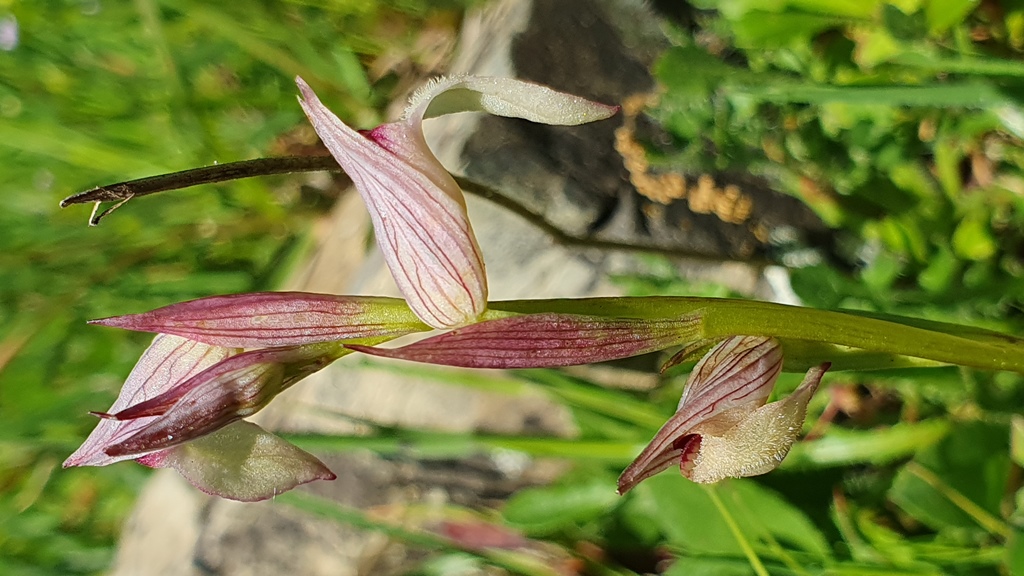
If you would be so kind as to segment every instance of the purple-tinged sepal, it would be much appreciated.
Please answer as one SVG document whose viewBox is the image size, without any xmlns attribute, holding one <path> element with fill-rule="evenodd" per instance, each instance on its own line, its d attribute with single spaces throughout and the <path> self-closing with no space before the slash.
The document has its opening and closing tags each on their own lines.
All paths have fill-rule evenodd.
<svg viewBox="0 0 1024 576">
<path fill-rule="evenodd" d="M 106 413 L 96 413 L 102 418 L 82 446 L 65 461 L 64 466 L 101 466 L 132 458 L 149 467 L 173 467 L 200 490 L 228 498 L 250 501 L 272 497 L 299 484 L 318 479 L 331 479 L 335 477 L 319 460 L 254 425 L 240 420 L 264 407 L 274 396 L 304 377 L 320 369 L 347 352 L 339 343 L 323 343 L 243 352 L 239 349 L 214 346 L 162 333 L 155 338 L 126 381 L 117 400 Z"/>
<path fill-rule="evenodd" d="M 679 465 L 681 473 L 694 482 L 711 483 L 730 477 L 745 477 L 766 473 L 776 468 L 788 452 L 802 429 L 808 403 L 830 364 L 826 363 L 809 370 L 803 382 L 792 394 L 777 402 L 765 404 L 782 369 L 783 355 L 779 341 L 764 337 L 734 336 L 713 347 L 694 367 L 676 412 L 658 432 L 654 438 L 618 479 L 618 492 L 625 493 L 642 481 L 675 464 Z"/>
<path fill-rule="evenodd" d="M 301 379 L 321 369 L 348 352 L 339 344 L 328 343 L 250 351 L 229 358 L 172 387 L 160 395 L 112 414 L 102 414 L 105 418 L 128 421 L 153 416 L 159 416 L 130 436 L 105 447 L 106 454 L 113 457 L 136 456 L 190 442 L 259 411 L 277 395 Z"/>
<path fill-rule="evenodd" d="M 484 321 L 428 338 L 400 348 L 388 349 L 358 345 L 345 345 L 350 349 L 372 355 L 434 364 L 478 368 L 533 368 L 575 365 L 619 359 L 657 351 L 698 340 L 700 328 L 700 316 L 695 314 L 673 319 L 652 320 L 553 313 L 539 313 L 513 316 Z"/>
<path fill-rule="evenodd" d="M 264 292 L 207 297 L 171 305 L 147 312 L 94 320 L 89 323 L 131 330 L 172 334 L 215 346 L 249 348 L 303 345 L 321 342 L 398 336 L 430 329 L 416 317 L 402 300 L 396 298 L 349 296 L 296 292 Z"/>
<path fill-rule="evenodd" d="M 116 413 L 159 396 L 179 382 L 185 381 L 237 353 L 239 350 L 208 345 L 171 335 L 158 335 L 140 358 L 122 387 L 118 398 L 107 412 Z M 85 441 L 63 464 L 64 468 L 78 466 L 103 466 L 135 457 L 128 455 L 113 457 L 105 452 L 106 448 L 128 438 L 152 422 L 154 416 L 125 421 L 102 419 Z"/>
</svg>

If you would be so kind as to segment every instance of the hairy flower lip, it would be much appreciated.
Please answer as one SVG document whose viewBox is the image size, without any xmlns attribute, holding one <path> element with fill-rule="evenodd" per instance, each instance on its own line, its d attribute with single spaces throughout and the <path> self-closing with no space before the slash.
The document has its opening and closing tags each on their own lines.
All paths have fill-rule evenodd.
<svg viewBox="0 0 1024 576">
<path fill-rule="evenodd" d="M 622 495 L 644 480 L 675 464 L 679 464 L 681 473 L 697 482 L 713 482 L 725 477 L 739 477 L 760 474 L 775 468 L 789 450 L 804 420 L 807 403 L 830 365 L 825 363 L 808 371 L 803 383 L 787 398 L 765 405 L 782 367 L 782 350 L 778 342 L 771 338 L 738 336 L 727 339 L 714 347 L 694 367 L 676 412 L 619 478 L 617 491 Z"/>
</svg>

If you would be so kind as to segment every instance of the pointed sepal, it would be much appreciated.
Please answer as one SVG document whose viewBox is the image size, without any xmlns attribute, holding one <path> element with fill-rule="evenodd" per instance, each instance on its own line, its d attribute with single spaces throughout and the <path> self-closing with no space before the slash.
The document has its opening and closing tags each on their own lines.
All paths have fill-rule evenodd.
<svg viewBox="0 0 1024 576">
<path fill-rule="evenodd" d="M 379 246 L 399 289 L 416 315 L 432 327 L 445 328 L 467 324 L 480 316 L 486 308 L 487 288 L 483 260 L 468 218 L 461 189 L 430 151 L 419 128 L 402 122 L 386 125 L 364 136 L 346 125 L 325 107 L 302 79 L 296 79 L 302 95 L 300 104 L 325 145 L 351 179 L 367 206 Z"/>
<path fill-rule="evenodd" d="M 107 446 L 104 451 L 111 457 L 137 456 L 191 442 L 259 411 L 281 392 L 303 378 L 319 370 L 348 352 L 336 344 L 329 343 L 251 351 L 227 359 L 197 374 L 160 395 L 111 415 L 112 419 L 132 421 L 139 418 L 157 416 L 128 437 Z"/>
<path fill-rule="evenodd" d="M 264 292 L 207 297 L 171 305 L 147 312 L 94 320 L 89 323 L 137 331 L 172 334 L 216 346 L 246 348 L 257 348 L 300 345 L 321 342 L 378 337 L 392 337 L 429 329 L 413 314 L 402 300 L 394 298 L 349 296 L 295 292 Z"/>
<path fill-rule="evenodd" d="M 372 355 L 442 365 L 477 368 L 531 368 L 575 365 L 619 359 L 660 350 L 698 339 L 700 318 L 697 314 L 674 319 L 650 320 L 552 313 L 513 316 L 484 321 L 421 340 L 401 348 L 389 349 L 357 345 L 346 345 L 350 349 Z"/>
</svg>

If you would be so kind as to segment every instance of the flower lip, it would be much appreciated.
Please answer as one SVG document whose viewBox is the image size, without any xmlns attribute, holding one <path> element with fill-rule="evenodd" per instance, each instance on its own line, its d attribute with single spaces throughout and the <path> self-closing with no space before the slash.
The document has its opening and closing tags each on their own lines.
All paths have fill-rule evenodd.
<svg viewBox="0 0 1024 576">
<path fill-rule="evenodd" d="M 788 452 L 801 428 L 809 401 L 829 365 L 825 363 L 808 371 L 803 383 L 786 399 L 764 405 L 782 368 L 782 352 L 780 344 L 772 338 L 736 336 L 726 340 L 711 349 L 694 367 L 676 412 L 618 479 L 618 493 L 624 494 L 644 480 L 675 464 L 679 464 L 681 473 L 695 482 L 714 482 L 726 477 L 738 477 L 762 474 L 775 468 Z"/>
</svg>

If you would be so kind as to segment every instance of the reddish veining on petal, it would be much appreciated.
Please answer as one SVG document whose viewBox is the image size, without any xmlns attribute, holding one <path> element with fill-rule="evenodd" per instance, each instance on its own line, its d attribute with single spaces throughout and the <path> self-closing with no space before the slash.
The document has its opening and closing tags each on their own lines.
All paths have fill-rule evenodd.
<svg viewBox="0 0 1024 576">
<path fill-rule="evenodd" d="M 694 339 L 696 330 L 696 317 L 667 320 L 644 320 L 548 313 L 517 316 L 482 322 L 419 341 L 403 348 L 389 349 L 352 345 L 347 347 L 367 354 L 435 364 L 480 368 L 519 368 L 575 365 L 623 358 L 660 350 Z"/>
<path fill-rule="evenodd" d="M 424 328 L 398 300 L 390 298 L 347 296 L 294 292 L 267 292 L 209 297 L 171 305 L 147 312 L 95 320 L 90 323 L 132 330 L 174 334 L 213 345 L 228 347 L 251 348 L 297 345 L 348 339 L 407 334 Z"/>
</svg>

